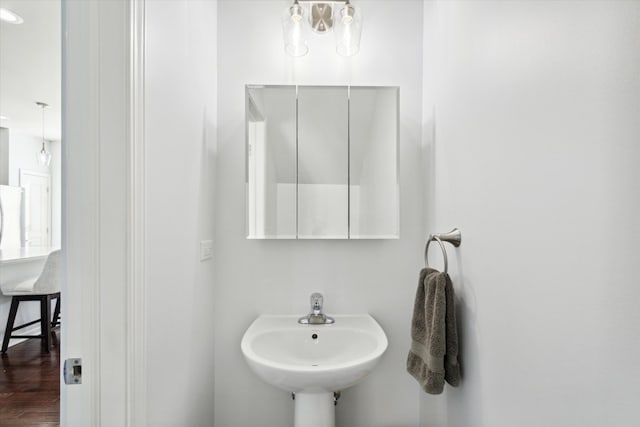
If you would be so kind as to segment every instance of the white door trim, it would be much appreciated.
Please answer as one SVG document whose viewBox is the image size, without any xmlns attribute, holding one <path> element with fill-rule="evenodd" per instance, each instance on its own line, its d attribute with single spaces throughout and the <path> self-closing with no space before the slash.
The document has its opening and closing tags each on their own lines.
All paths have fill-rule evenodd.
<svg viewBox="0 0 640 427">
<path fill-rule="evenodd" d="M 46 204 L 47 212 L 47 220 L 46 227 L 47 231 L 45 244 L 38 245 L 40 246 L 51 246 L 52 222 L 52 208 L 51 185 L 51 174 L 27 169 L 19 168 L 19 185 L 25 189 L 25 175 L 29 175 L 34 176 L 45 178 L 47 179 L 47 200 Z M 25 216 L 25 222 L 27 219 L 25 214 Z M 25 197 L 26 200 L 26 194 Z"/>
<path fill-rule="evenodd" d="M 61 308 L 64 317 L 62 321 L 61 365 L 66 358 L 79 357 L 83 359 L 82 376 L 83 384 L 66 386 L 61 377 L 61 389 L 60 418 L 62 426 L 71 427 L 86 425 L 100 426 L 100 416 L 99 333 L 100 329 L 99 300 L 100 277 L 99 272 L 99 212 L 98 157 L 99 114 L 98 88 L 99 52 L 96 48 L 99 44 L 98 24 L 99 14 L 96 2 L 62 1 L 62 147 L 62 249 L 63 271 Z"/>
<path fill-rule="evenodd" d="M 145 105 L 145 41 L 146 27 L 145 0 L 133 0 L 130 4 L 131 45 L 130 68 L 130 136 L 131 140 L 129 158 L 130 190 L 129 201 L 130 205 L 129 228 L 130 269 L 129 274 L 130 283 L 127 308 L 128 326 L 127 332 L 128 354 L 127 366 L 129 371 L 127 389 L 127 427 L 146 426 L 146 349 L 147 345 L 146 334 L 146 286 L 145 243 L 146 239 L 145 228 L 146 205 L 145 158 L 145 135 L 144 131 Z"/>
<path fill-rule="evenodd" d="M 63 145 L 62 203 L 63 288 L 62 308 L 64 314 L 61 358 L 81 357 L 83 361 L 83 383 L 79 385 L 61 385 L 61 426 L 111 426 L 142 427 L 146 425 L 146 371 L 145 364 L 146 328 L 144 242 L 145 234 L 144 127 L 144 57 L 145 1 L 115 2 L 62 0 L 63 59 Z"/>
</svg>

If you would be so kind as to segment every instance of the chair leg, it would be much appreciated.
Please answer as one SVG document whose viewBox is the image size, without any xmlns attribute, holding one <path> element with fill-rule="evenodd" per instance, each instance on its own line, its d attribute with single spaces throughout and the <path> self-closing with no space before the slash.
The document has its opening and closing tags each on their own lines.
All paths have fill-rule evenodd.
<svg viewBox="0 0 640 427">
<path fill-rule="evenodd" d="M 52 328 L 58 325 L 59 324 L 60 306 L 60 300 L 61 298 L 59 294 L 56 299 L 56 304 L 54 310 L 53 318 L 51 324 Z"/>
<path fill-rule="evenodd" d="M 5 331 L 1 352 L 3 354 L 7 352 L 9 342 L 13 329 L 17 312 L 19 301 L 16 297 L 12 297 L 10 311 Z"/>
<path fill-rule="evenodd" d="M 50 349 L 51 329 L 51 299 L 50 295 L 43 295 L 40 300 L 41 304 L 41 324 L 42 344 L 46 352 L 48 353 Z"/>
</svg>

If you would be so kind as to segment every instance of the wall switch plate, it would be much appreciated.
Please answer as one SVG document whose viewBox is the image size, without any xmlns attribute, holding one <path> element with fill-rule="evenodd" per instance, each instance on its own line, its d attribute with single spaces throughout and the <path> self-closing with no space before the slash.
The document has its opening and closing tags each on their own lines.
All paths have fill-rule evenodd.
<svg viewBox="0 0 640 427">
<path fill-rule="evenodd" d="M 212 258 L 212 240 L 204 240 L 200 242 L 200 260 L 203 261 L 208 260 Z"/>
</svg>

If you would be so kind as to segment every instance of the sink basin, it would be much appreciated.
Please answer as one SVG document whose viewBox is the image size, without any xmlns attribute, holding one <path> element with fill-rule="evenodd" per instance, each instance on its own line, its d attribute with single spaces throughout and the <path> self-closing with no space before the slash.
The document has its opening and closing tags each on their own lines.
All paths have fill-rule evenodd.
<svg viewBox="0 0 640 427">
<path fill-rule="evenodd" d="M 241 343 L 242 351 L 250 367 L 260 378 L 273 385 L 290 392 L 329 392 L 340 391 L 357 383 L 371 371 L 387 348 L 388 343 L 385 333 L 376 321 L 369 314 L 363 315 L 336 315 L 334 324 L 326 325 L 302 325 L 297 322 L 299 316 L 262 315 L 255 320 L 245 333 Z"/>
<path fill-rule="evenodd" d="M 298 324 L 299 316 L 279 315 L 263 315 L 258 317 L 245 332 L 241 342 L 241 349 L 250 368 L 259 377 L 271 385 L 295 394 L 295 415 L 294 426 L 299 427 L 319 427 L 334 426 L 334 393 L 354 385 L 371 372 L 388 346 L 386 335 L 378 323 L 368 314 L 356 315 L 332 315 L 336 322 L 332 324 Z"/>
<path fill-rule="evenodd" d="M 371 372 L 387 348 L 387 337 L 378 323 L 368 314 L 332 316 L 336 323 L 324 325 L 298 323 L 298 316 L 262 315 L 253 322 L 242 338 L 240 346 L 250 368 L 258 376 L 271 385 L 293 393 L 295 400 L 294 427 L 335 427 L 335 405 L 339 391 L 356 384 Z"/>
</svg>

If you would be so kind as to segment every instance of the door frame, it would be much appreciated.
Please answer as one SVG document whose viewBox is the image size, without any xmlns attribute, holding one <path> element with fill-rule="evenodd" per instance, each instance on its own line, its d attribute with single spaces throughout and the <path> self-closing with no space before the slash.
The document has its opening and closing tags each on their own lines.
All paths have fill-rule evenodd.
<svg viewBox="0 0 640 427">
<path fill-rule="evenodd" d="M 146 425 L 146 375 L 145 238 L 144 87 L 145 0 L 106 2 L 98 0 L 62 0 L 62 198 L 62 233 L 63 263 L 61 360 L 82 357 L 82 385 L 65 385 L 61 375 L 61 426 L 87 426 L 116 425 L 129 427 Z"/>
</svg>

